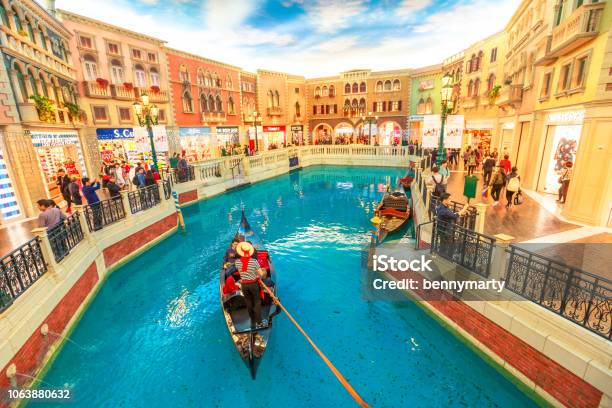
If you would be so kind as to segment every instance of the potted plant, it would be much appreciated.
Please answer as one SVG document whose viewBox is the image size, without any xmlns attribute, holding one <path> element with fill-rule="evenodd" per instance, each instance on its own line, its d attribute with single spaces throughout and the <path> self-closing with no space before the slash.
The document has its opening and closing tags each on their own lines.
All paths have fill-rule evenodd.
<svg viewBox="0 0 612 408">
<path fill-rule="evenodd" d="M 126 90 L 131 91 L 133 88 L 133 84 L 128 82 L 124 82 L 123 85 L 123 86 Z"/>
<path fill-rule="evenodd" d="M 105 88 L 107 87 L 109 82 L 106 79 L 102 78 L 96 78 L 96 82 L 100 88 Z"/>
<path fill-rule="evenodd" d="M 154 85 L 150 87 L 150 91 L 153 93 L 157 93 L 156 94 L 160 92 L 160 87 L 156 85 Z"/>
<path fill-rule="evenodd" d="M 80 107 L 75 103 L 68 102 L 64 102 L 64 107 L 68 110 L 68 114 L 71 120 L 74 121 L 80 118 Z"/>
<path fill-rule="evenodd" d="M 495 85 L 491 90 L 489 93 L 488 98 L 489 96 L 489 101 L 492 105 L 494 103 L 499 94 L 501 87 L 500 85 Z"/>
<path fill-rule="evenodd" d="M 55 115 L 56 107 L 47 96 L 41 95 L 32 95 L 28 98 L 33 101 L 38 112 L 39 118 L 42 121 L 51 123 L 55 122 Z"/>
</svg>

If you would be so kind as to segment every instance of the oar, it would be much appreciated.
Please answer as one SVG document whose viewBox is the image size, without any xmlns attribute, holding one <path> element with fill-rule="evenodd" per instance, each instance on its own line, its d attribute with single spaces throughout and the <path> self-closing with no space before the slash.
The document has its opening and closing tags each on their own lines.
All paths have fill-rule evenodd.
<svg viewBox="0 0 612 408">
<path fill-rule="evenodd" d="M 370 407 L 350 384 L 346 379 L 317 346 L 282 304 L 272 291 L 262 282 L 262 285 L 264 289 L 272 298 L 275 304 L 277 304 L 288 317 L 291 321 L 307 340 L 314 349 L 329 368 L 342 385 L 356 402 L 362 407 Z"/>
</svg>

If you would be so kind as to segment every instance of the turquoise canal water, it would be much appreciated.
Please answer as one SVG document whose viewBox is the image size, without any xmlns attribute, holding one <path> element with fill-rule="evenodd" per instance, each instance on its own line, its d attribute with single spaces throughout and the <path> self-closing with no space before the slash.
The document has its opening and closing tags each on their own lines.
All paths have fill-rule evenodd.
<svg viewBox="0 0 612 408">
<path fill-rule="evenodd" d="M 56 406 L 117 407 L 353 407 L 353 401 L 283 313 L 276 318 L 271 340 L 254 382 L 231 342 L 219 305 L 218 282 L 220 259 L 238 224 L 242 200 L 250 223 L 268 245 L 278 272 L 278 291 L 282 301 L 330 359 L 369 403 L 377 407 L 491 407 L 522 407 L 536 405 L 527 396 L 412 302 L 368 302 L 362 299 L 360 269 L 363 245 L 369 240 L 369 219 L 386 182 L 404 173 L 398 169 L 329 167 L 314 167 L 259 183 L 191 206 L 184 210 L 188 232 L 175 234 L 111 274 L 71 335 L 78 346 L 67 341 L 44 378 L 45 387 L 67 385 L 73 389 L 74 404 Z"/>
</svg>

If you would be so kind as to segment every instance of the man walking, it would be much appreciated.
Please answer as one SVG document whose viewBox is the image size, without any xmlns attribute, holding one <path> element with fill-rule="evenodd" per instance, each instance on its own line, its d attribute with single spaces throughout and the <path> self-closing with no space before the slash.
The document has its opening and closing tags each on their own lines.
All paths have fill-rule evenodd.
<svg viewBox="0 0 612 408">
<path fill-rule="evenodd" d="M 483 164 L 483 181 L 485 186 L 488 186 L 490 183 L 493 170 L 495 166 L 495 160 L 491 155 L 487 154 L 485 160 Z"/>
<path fill-rule="evenodd" d="M 567 161 L 559 179 L 561 185 L 559 191 L 559 198 L 557 201 L 562 204 L 564 204 L 566 200 L 569 187 L 572 176 L 572 168 L 573 164 L 569 161 Z"/>
<path fill-rule="evenodd" d="M 506 180 L 505 174 L 501 165 L 497 166 L 497 171 L 493 177 L 492 183 L 491 196 L 495 202 L 495 205 L 497 205 L 500 199 L 501 191 L 505 184 Z"/>
</svg>

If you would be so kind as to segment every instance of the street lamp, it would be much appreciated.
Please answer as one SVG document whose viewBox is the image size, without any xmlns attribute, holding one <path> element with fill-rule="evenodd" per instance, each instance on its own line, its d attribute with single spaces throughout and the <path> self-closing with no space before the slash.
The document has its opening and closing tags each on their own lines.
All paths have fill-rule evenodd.
<svg viewBox="0 0 612 408">
<path fill-rule="evenodd" d="M 156 150 L 154 144 L 154 139 L 152 126 L 158 124 L 158 118 L 159 108 L 154 104 L 150 104 L 148 94 L 144 93 L 140 95 L 140 101 L 134 102 L 133 106 L 139 125 L 142 127 L 146 126 L 150 142 L 153 161 L 155 168 L 160 171 L 157 160 Z"/>
<path fill-rule="evenodd" d="M 443 155 L 444 147 L 444 133 L 446 120 L 449 113 L 453 111 L 454 104 L 453 95 L 453 87 L 451 83 L 452 77 L 448 72 L 442 77 L 441 100 L 441 126 L 439 142 L 439 146 L 436 161 L 439 168 L 446 155 Z"/>
<path fill-rule="evenodd" d="M 259 113 L 255 111 L 250 115 L 249 116 L 249 121 L 253 123 L 255 128 L 255 143 L 256 151 L 259 151 L 258 144 L 258 136 L 257 138 L 258 132 L 258 124 L 262 123 L 262 119 L 261 115 L 257 114 Z"/>
<path fill-rule="evenodd" d="M 372 116 L 372 112 L 368 112 L 368 116 L 361 115 L 363 116 L 361 117 L 363 122 L 368 124 L 369 126 L 369 145 L 372 145 L 372 139 L 371 141 L 372 135 L 372 123 L 377 123 L 378 120 L 378 116 Z"/>
</svg>

